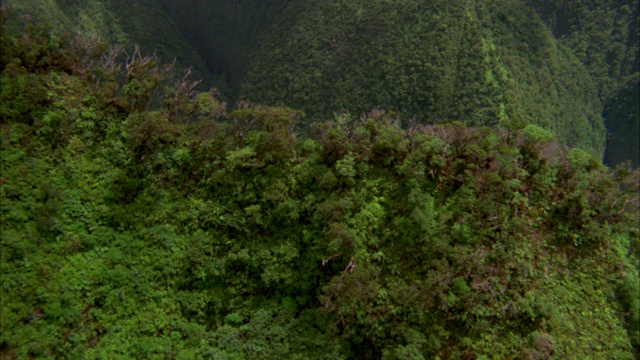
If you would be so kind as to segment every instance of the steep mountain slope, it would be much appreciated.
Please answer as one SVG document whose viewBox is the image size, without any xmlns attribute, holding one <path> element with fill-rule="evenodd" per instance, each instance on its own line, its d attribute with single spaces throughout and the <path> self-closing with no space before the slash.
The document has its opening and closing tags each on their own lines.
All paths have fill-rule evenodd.
<svg viewBox="0 0 640 360">
<path fill-rule="evenodd" d="M 312 117 L 347 111 L 358 114 L 372 107 L 392 109 L 406 118 L 416 116 L 420 122 L 437 123 L 454 120 L 468 124 L 506 127 L 519 122 L 530 122 L 555 131 L 564 144 L 583 148 L 601 160 L 604 152 L 606 131 L 601 113 L 604 104 L 599 97 L 597 84 L 584 66 L 569 48 L 557 42 L 548 28 L 531 7 L 521 2 L 496 0 L 487 2 L 461 0 L 453 1 L 349 1 L 326 0 L 310 3 L 296 2 L 289 5 L 281 22 L 274 23 L 260 40 L 240 92 L 246 99 L 273 104 L 284 104 L 305 110 Z"/>
<path fill-rule="evenodd" d="M 426 11 L 419 2 L 328 2 L 305 3 L 286 0 L 265 2 L 252 0 L 234 1 L 159 1 L 174 13 L 183 33 L 206 59 L 211 71 L 225 74 L 233 90 L 232 96 L 295 106 L 319 117 L 331 116 L 333 112 L 347 110 L 357 113 L 377 105 L 418 116 L 422 122 L 453 118 L 472 123 L 494 124 L 507 117 L 542 123 L 558 131 L 567 144 L 600 149 L 603 143 L 601 131 L 598 139 L 588 140 L 589 126 L 601 127 L 600 114 L 608 107 L 606 122 L 609 129 L 606 160 L 611 165 L 629 159 L 637 166 L 637 133 L 618 130 L 637 128 L 640 121 L 636 115 L 637 100 L 624 98 L 632 75 L 638 71 L 638 3 L 633 1 L 534 1 L 488 2 L 485 10 L 495 15 L 481 16 L 475 24 L 460 17 L 460 9 L 465 3 L 434 5 L 430 12 L 434 17 L 407 14 L 407 3 L 418 7 L 417 12 Z M 560 56 L 537 56 L 530 46 L 535 36 L 549 39 L 533 46 L 559 50 Z M 493 59 L 493 68 L 480 64 L 487 47 L 497 50 L 504 61 Z M 507 74 L 514 71 L 510 85 L 490 76 Z M 475 82 L 459 70 L 462 66 L 478 76 Z M 465 107 L 481 108 L 480 114 L 469 114 Z M 414 63 L 435 60 L 427 67 Z M 348 106 L 344 106 L 345 99 L 359 101 Z M 501 39 L 497 44 L 478 41 Z M 286 45 L 294 37 L 299 45 Z M 545 23 L 547 29 L 541 29 L 538 17 Z M 480 31 L 472 30 L 477 26 L 488 28 Z M 448 55 L 437 49 L 450 49 Z M 306 23 L 303 28 L 296 27 L 299 22 Z M 572 124 L 561 130 L 567 121 Z M 426 34 L 439 26 L 440 30 Z M 454 92 L 451 87 L 462 88 Z"/>
<path fill-rule="evenodd" d="M 624 161 L 631 161 L 632 166 L 637 168 L 640 164 L 640 73 L 636 73 L 633 77 L 629 78 L 624 87 L 620 88 L 618 92 L 611 97 L 605 109 L 604 116 L 607 121 L 608 133 L 607 147 L 604 160 L 605 164 L 611 165 Z"/>
<path fill-rule="evenodd" d="M 517 127 L 524 123 L 533 123 L 554 131 L 563 144 L 582 148 L 603 160 L 607 140 L 607 162 L 612 165 L 629 158 L 637 165 L 637 134 L 619 129 L 636 129 L 640 120 L 635 116 L 636 100 L 626 97 L 631 78 L 638 68 L 638 7 L 636 2 L 619 0 L 610 2 L 524 1 L 495 0 L 479 3 L 467 0 L 426 2 L 411 0 L 391 1 L 350 1 L 324 0 L 315 2 L 236 0 L 201 0 L 124 2 L 119 0 L 91 1 L 79 5 L 72 1 L 4 1 L 60 28 L 71 29 L 86 34 L 96 32 L 113 43 L 126 44 L 130 49 L 136 42 L 149 51 L 156 50 L 165 60 L 176 58 L 179 67 L 194 66 L 195 78 L 205 78 L 205 85 L 215 85 L 232 103 L 243 100 L 295 107 L 305 111 L 310 122 L 345 111 L 360 114 L 374 107 L 390 109 L 407 119 L 414 117 L 421 123 L 440 123 L 454 120 L 473 125 Z M 604 115 L 605 106 L 609 131 L 606 137 Z"/>
</svg>

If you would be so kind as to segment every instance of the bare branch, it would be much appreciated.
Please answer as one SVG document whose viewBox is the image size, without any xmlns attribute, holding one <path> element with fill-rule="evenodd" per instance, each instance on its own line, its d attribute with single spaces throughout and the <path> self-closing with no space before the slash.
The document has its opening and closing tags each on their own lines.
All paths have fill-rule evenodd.
<svg viewBox="0 0 640 360">
<path fill-rule="evenodd" d="M 331 260 L 331 259 L 341 255 L 341 253 L 337 253 L 333 254 L 327 258 L 322 260 L 322 266 L 323 266 Z"/>
</svg>

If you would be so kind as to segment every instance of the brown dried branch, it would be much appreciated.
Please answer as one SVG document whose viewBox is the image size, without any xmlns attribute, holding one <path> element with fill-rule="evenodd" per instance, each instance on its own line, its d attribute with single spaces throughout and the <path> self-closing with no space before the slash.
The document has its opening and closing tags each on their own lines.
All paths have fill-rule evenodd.
<svg viewBox="0 0 640 360">
<path fill-rule="evenodd" d="M 147 56 L 143 56 L 140 50 L 139 45 L 135 45 L 133 54 L 131 55 L 125 52 L 127 58 L 125 61 L 125 68 L 127 76 L 130 77 L 137 75 L 137 70 L 147 68 L 150 64 L 154 64 L 158 62 L 158 58 L 156 52 L 151 55 Z"/>
</svg>

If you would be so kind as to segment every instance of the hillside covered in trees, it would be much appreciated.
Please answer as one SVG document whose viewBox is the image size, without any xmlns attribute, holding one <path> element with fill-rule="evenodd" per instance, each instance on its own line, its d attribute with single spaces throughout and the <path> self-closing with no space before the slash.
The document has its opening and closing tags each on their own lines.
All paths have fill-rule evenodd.
<svg viewBox="0 0 640 360">
<path fill-rule="evenodd" d="M 133 3 L 115 0 L 82 2 L 38 0 L 8 1 L 19 13 L 32 14 L 58 29 L 90 35 L 94 33 L 111 43 L 131 48 L 137 42 L 146 54 L 157 50 L 160 58 L 168 62 L 175 58 L 179 68 L 193 67 L 195 78 L 203 80 L 203 90 L 214 85 L 226 102 L 250 101 L 275 106 L 287 106 L 305 111 L 308 122 L 329 118 L 338 113 L 348 112 L 356 116 L 375 108 L 391 110 L 405 120 L 413 118 L 424 124 L 458 121 L 468 125 L 502 127 L 515 123 L 533 123 L 553 132 L 562 144 L 583 149 L 611 166 L 627 160 L 637 167 L 640 161 L 638 90 L 638 1 L 493 0 L 484 2 L 465 0 L 446 1 L 324 0 L 310 2 L 286 0 L 271 1 L 243 0 L 176 1 L 148 0 Z"/>
<path fill-rule="evenodd" d="M 49 28 L 17 8 L 3 8 L 0 65 L 0 284 L 0 355 L 4 359 L 42 358 L 137 359 L 635 359 L 640 356 L 639 201 L 640 172 L 624 164 L 611 169 L 599 163 L 604 153 L 604 118 L 629 117 L 636 77 L 601 73 L 572 51 L 580 40 L 557 23 L 567 12 L 510 1 L 521 12 L 444 2 L 428 16 L 442 16 L 440 23 L 458 43 L 448 44 L 420 22 L 427 12 L 409 2 L 322 2 L 305 10 L 306 20 L 294 16 L 298 3 L 226 2 L 222 24 L 256 9 L 282 14 L 277 23 L 267 16 L 249 30 L 257 35 L 240 39 L 247 52 L 246 63 L 237 63 L 228 89 L 204 89 L 180 64 L 163 61 L 172 54 L 146 51 L 153 40 L 136 48 L 132 30 L 117 38 L 90 36 L 99 16 L 113 14 L 100 31 L 114 31 L 120 12 L 97 10 L 81 22 Z M 552 33 L 551 37 L 512 32 L 529 50 L 508 47 L 506 28 L 517 29 L 523 23 Z M 322 49 L 328 67 L 318 66 L 313 42 L 321 39 L 337 49 L 332 53 Z M 414 15 L 394 29 L 376 16 L 384 5 L 389 17 Z M 362 30 L 363 45 L 333 34 L 342 27 Z M 402 77 L 378 79 L 380 64 L 383 55 Z M 183 33 L 173 46 L 203 54 Z M 270 43 L 280 30 L 293 27 L 292 40 Z M 437 47 L 427 62 L 411 45 Z M 361 19 L 337 16 L 358 3 Z M 327 25 L 313 41 L 303 29 L 320 29 L 309 20 Z M 78 9 L 76 2 L 58 1 L 58 10 Z M 278 85 L 285 73 L 295 74 L 285 88 Z M 528 15 L 486 23 L 483 18 Z M 307 41 L 308 53 L 296 55 L 296 47 Z M 80 35 L 60 30 L 86 25 Z M 358 71 L 365 86 L 346 76 Z M 149 8 L 166 15 L 167 3 Z M 193 2 L 215 10 L 220 3 Z M 234 55 L 217 60 L 221 70 Z M 365 50 L 373 55 L 369 59 L 354 56 Z M 396 30 L 408 42 L 395 43 Z M 231 38 L 220 38 L 216 46 L 224 47 Z M 213 64 L 203 57 L 200 71 Z M 364 92 L 378 89 L 379 100 Z M 318 77 L 300 69 L 321 70 Z M 454 34 L 462 28 L 477 35 Z M 634 123 L 621 122 L 621 133 Z M 310 98 L 297 98 L 308 89 Z M 105 9 L 118 2 L 103 2 Z"/>
<path fill-rule="evenodd" d="M 605 125 L 609 128 L 607 162 L 613 164 L 629 159 L 638 165 L 638 101 L 626 89 L 638 89 L 638 5 L 632 1 L 487 1 L 359 1 L 322 0 L 313 2 L 289 1 L 243 1 L 161 2 L 175 17 L 182 30 L 215 71 L 225 71 L 229 76 L 235 96 L 256 102 L 289 106 L 304 110 L 311 120 L 347 111 L 357 115 L 375 107 L 391 109 L 406 119 L 414 117 L 425 123 L 437 123 L 455 120 L 471 125 L 503 126 L 511 122 L 533 123 L 554 131 L 565 145 L 581 147 L 601 159 L 605 150 Z"/>
</svg>

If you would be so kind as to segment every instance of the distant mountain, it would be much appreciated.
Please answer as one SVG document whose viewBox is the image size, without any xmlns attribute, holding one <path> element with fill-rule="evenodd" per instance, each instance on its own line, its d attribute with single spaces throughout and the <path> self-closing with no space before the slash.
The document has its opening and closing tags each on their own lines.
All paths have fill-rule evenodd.
<svg viewBox="0 0 640 360">
<path fill-rule="evenodd" d="M 604 82 L 574 50 L 569 42 L 558 41 L 550 27 L 530 3 L 497 0 L 479 3 L 474 1 L 351 1 L 324 0 L 311 3 L 292 2 L 282 16 L 261 39 L 239 92 L 242 97 L 259 102 L 287 105 L 303 109 L 313 116 L 327 117 L 335 112 L 348 111 L 356 114 L 375 106 L 392 109 L 407 118 L 415 116 L 422 122 L 435 123 L 454 120 L 473 125 L 503 126 L 515 122 L 531 122 L 555 131 L 565 145 L 585 148 L 601 160 L 604 154 L 606 133 L 602 113 L 608 95 L 603 93 Z M 612 88 L 611 80 L 606 86 Z"/>
</svg>

